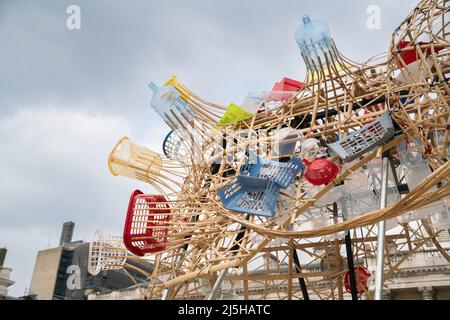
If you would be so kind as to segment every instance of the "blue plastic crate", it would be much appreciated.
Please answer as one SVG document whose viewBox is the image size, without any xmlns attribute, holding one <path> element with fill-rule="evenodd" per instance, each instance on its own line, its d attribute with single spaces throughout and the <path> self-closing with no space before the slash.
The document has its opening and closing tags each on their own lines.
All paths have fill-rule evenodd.
<svg viewBox="0 0 450 320">
<path fill-rule="evenodd" d="M 293 156 L 289 162 L 280 162 L 271 160 L 263 159 L 251 153 L 245 164 L 241 168 L 241 175 L 272 180 L 283 189 L 287 188 L 294 182 L 295 178 L 304 167 L 303 162 L 298 158 L 294 157 Z M 257 161 L 252 161 L 255 157 Z"/>
<path fill-rule="evenodd" d="M 245 176 L 238 176 L 222 188 L 217 190 L 217 192 L 221 200 L 224 207 L 229 210 L 255 215 L 270 217 L 275 216 L 275 206 L 280 193 L 280 187 L 272 180 L 258 178 Z"/>
</svg>

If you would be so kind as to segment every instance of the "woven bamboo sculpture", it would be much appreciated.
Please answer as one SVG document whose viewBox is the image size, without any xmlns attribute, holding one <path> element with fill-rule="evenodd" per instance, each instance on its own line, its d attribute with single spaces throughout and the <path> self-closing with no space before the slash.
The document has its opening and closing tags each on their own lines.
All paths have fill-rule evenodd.
<svg viewBox="0 0 450 320">
<path fill-rule="evenodd" d="M 257 112 L 249 113 L 232 104 L 227 108 L 206 102 L 173 77 L 163 88 L 150 84 L 154 94 L 152 106 L 172 130 L 165 142 L 164 156 L 134 144 L 127 137 L 121 140 L 111 154 L 109 161 L 111 173 L 146 181 L 154 187 L 159 196 L 133 192 L 127 216 L 127 239 L 132 239 L 137 252 L 155 262 L 145 297 L 151 299 L 206 298 L 220 271 L 227 270 L 221 293 L 223 298 L 343 299 L 355 291 L 346 292 L 346 271 L 362 269 L 374 255 L 376 244 L 376 223 L 385 220 L 396 229 L 386 237 L 392 248 L 385 264 L 385 282 L 393 277 L 406 257 L 431 241 L 450 263 L 450 258 L 440 246 L 436 236 L 449 224 L 447 202 L 450 195 L 449 134 L 450 130 L 449 49 L 449 6 L 446 0 L 423 0 L 395 31 L 388 55 L 382 55 L 361 64 L 350 61 L 339 52 L 331 37 L 323 43 L 302 42 L 302 35 L 297 39 L 308 73 L 303 87 L 294 94 L 279 100 L 280 93 L 262 95 Z M 390 164 L 387 207 L 379 210 L 381 154 L 389 156 Z M 370 280 L 358 281 L 358 295 L 371 299 Z M 421 172 L 416 180 L 411 172 Z M 229 121 L 231 114 L 237 121 Z M 305 16 L 305 25 L 311 21 Z"/>
</svg>

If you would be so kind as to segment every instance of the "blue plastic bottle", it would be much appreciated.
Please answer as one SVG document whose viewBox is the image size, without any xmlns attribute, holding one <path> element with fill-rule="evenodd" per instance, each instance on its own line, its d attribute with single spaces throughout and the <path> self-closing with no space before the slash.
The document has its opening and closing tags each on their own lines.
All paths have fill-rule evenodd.
<svg viewBox="0 0 450 320">
<path fill-rule="evenodd" d="M 318 61 L 320 57 L 323 66 L 326 62 L 324 55 L 326 53 L 332 54 L 332 48 L 333 40 L 331 36 L 329 28 L 325 22 L 318 20 L 311 20 L 309 16 L 305 15 L 302 19 L 303 23 L 297 30 L 295 36 L 296 41 L 300 49 L 307 64 L 314 69 L 318 69 L 320 65 Z"/>
<path fill-rule="evenodd" d="M 172 122 L 176 124 L 178 122 L 177 118 L 178 116 L 179 121 L 183 122 L 192 120 L 192 115 L 188 111 L 188 107 L 185 101 L 181 98 L 179 93 L 173 86 L 169 86 L 159 87 L 153 82 L 148 85 L 153 92 L 153 96 L 151 102 L 151 106 L 173 130 L 177 130 L 178 128 L 173 126 Z M 167 120 L 171 118 L 171 121 Z M 175 118 L 174 113 L 176 116 Z"/>
</svg>

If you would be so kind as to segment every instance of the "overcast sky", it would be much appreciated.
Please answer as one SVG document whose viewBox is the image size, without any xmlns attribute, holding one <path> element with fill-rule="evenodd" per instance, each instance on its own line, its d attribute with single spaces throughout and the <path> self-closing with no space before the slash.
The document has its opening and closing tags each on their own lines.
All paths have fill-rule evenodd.
<svg viewBox="0 0 450 320">
<path fill-rule="evenodd" d="M 389 0 L 316 1 L 286 0 L 229 0 L 225 1 L 195 0 L 174 1 L 114 0 L 0 0 L 0 150 L 0 247 L 8 247 L 6 266 L 13 268 L 12 278 L 17 283 L 10 288 L 10 296 L 22 295 L 29 286 L 37 251 L 58 244 L 62 222 L 70 220 L 76 222 L 74 239 L 89 240 L 96 228 L 112 234 L 121 234 L 130 192 L 138 187 L 145 192 L 152 192 L 149 187 L 122 177 L 113 177 L 107 169 L 107 157 L 117 140 L 125 135 L 157 152 L 161 152 L 161 143 L 169 129 L 149 106 L 151 95 L 147 85 L 151 81 L 161 84 L 173 74 L 194 91 L 207 100 L 225 105 L 231 102 L 240 103 L 249 91 L 266 91 L 271 89 L 274 82 L 285 76 L 300 80 L 305 78 L 305 70 L 293 36 L 303 14 L 327 21 L 340 52 L 351 59 L 361 62 L 388 49 L 392 32 L 416 4 L 416 0 L 393 1 Z M 66 26 L 66 7 L 76 3 L 81 9 L 81 30 L 69 30 Z M 381 10 L 381 28 L 369 30 L 366 26 L 369 5 L 377 5 Z"/>
</svg>

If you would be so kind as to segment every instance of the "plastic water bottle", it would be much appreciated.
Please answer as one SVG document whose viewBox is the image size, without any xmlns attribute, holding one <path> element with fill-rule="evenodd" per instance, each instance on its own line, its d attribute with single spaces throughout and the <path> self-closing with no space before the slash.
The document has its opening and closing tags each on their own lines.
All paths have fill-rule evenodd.
<svg viewBox="0 0 450 320">
<path fill-rule="evenodd" d="M 153 82 L 148 85 L 153 92 L 153 96 L 151 102 L 151 106 L 161 117 L 173 130 L 179 129 L 180 128 L 174 127 L 173 123 L 177 123 L 179 120 L 183 122 L 192 120 L 192 115 L 188 113 L 188 108 L 186 102 L 181 98 L 179 93 L 173 86 L 169 86 L 159 87 Z M 171 121 L 167 120 L 171 118 Z M 176 116 L 175 118 L 174 113 Z"/>
<path fill-rule="evenodd" d="M 325 22 L 318 20 L 311 20 L 309 16 L 306 15 L 302 17 L 303 25 L 298 28 L 295 35 L 295 39 L 306 62 L 311 67 L 317 69 L 321 66 L 318 61 L 320 57 L 322 65 L 326 65 L 326 61 L 324 55 L 326 53 L 332 54 L 332 48 L 333 40 L 331 36 L 329 28 Z"/>
</svg>

